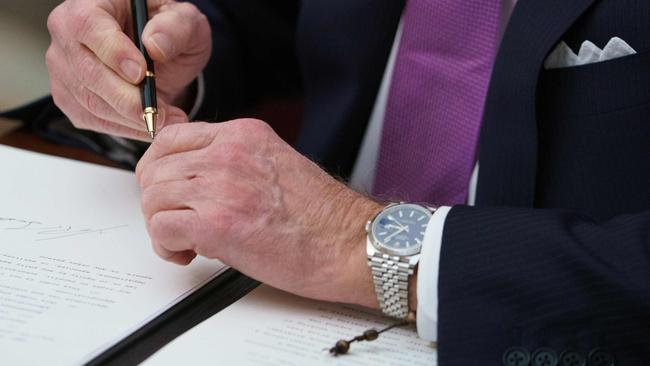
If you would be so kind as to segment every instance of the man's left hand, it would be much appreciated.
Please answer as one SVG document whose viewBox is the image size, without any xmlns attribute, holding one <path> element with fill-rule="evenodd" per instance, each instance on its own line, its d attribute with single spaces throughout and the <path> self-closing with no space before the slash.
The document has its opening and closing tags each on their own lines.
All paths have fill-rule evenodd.
<svg viewBox="0 0 650 366">
<path fill-rule="evenodd" d="M 251 277 L 283 290 L 303 296 L 322 300 L 351 303 L 377 308 L 371 273 L 366 263 L 364 222 L 381 210 L 381 205 L 351 190 L 281 140 L 266 123 L 255 120 L 237 120 L 218 124 L 196 123 L 169 126 L 162 130 L 138 165 L 136 173 L 142 192 L 142 208 L 154 250 L 163 258 L 179 264 L 189 264 L 196 255 L 217 259 Z"/>
</svg>

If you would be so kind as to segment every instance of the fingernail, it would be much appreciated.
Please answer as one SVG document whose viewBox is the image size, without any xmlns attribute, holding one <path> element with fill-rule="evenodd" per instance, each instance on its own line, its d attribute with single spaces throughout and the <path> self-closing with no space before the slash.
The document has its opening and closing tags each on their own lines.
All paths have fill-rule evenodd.
<svg viewBox="0 0 650 366">
<path fill-rule="evenodd" d="M 139 81 L 141 74 L 141 69 L 140 65 L 136 62 L 132 60 L 123 60 L 120 66 L 123 73 L 129 78 L 131 82 L 135 82 Z"/>
<path fill-rule="evenodd" d="M 173 54 L 173 45 L 169 38 L 165 35 L 161 33 L 156 33 L 150 37 L 151 43 L 157 48 L 164 58 L 168 58 L 168 56 Z"/>
</svg>

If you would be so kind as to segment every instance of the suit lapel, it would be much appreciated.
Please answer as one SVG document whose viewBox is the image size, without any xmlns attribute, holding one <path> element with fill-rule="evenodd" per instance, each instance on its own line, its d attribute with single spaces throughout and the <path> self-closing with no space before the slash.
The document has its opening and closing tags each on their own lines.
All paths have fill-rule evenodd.
<svg viewBox="0 0 650 366">
<path fill-rule="evenodd" d="M 519 0 L 502 41 L 495 65 L 487 99 L 479 146 L 480 173 L 477 195 L 477 205 L 485 206 L 489 205 L 531 207 L 534 203 L 537 162 L 536 92 L 539 74 L 545 57 L 568 29 L 596 0 Z"/>
</svg>

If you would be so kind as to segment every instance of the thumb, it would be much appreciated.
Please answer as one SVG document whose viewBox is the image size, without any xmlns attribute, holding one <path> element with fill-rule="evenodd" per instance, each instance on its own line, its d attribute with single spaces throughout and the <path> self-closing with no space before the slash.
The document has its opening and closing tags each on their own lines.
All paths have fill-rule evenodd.
<svg viewBox="0 0 650 366">
<path fill-rule="evenodd" d="M 168 62 L 180 55 L 187 54 L 192 55 L 209 53 L 211 45 L 211 32 L 208 20 L 194 5 L 186 2 L 164 4 L 146 25 L 142 36 L 143 42 L 153 60 L 161 62 Z"/>
</svg>

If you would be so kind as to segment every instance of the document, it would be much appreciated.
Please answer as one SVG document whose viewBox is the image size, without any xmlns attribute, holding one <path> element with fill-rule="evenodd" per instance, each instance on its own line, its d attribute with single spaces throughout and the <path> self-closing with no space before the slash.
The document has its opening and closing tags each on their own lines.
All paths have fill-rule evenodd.
<svg viewBox="0 0 650 366">
<path fill-rule="evenodd" d="M 52 157 L 0 146 L 0 365 L 72 365 L 85 363 L 117 343 L 224 271 L 226 266 L 216 261 L 198 259 L 189 266 L 183 267 L 168 263 L 157 257 L 152 250 L 139 207 L 139 190 L 133 173 Z"/>
<path fill-rule="evenodd" d="M 263 285 L 245 297 L 187 332 L 150 357 L 143 366 L 206 365 L 283 366 L 383 365 L 436 366 L 436 350 L 431 343 L 418 338 L 414 328 L 398 328 L 382 334 L 377 340 L 370 342 L 353 343 L 348 354 L 334 357 L 327 352 L 338 339 L 350 339 L 368 329 L 383 327 L 393 322 L 366 309 L 343 305 L 326 303 L 305 299 Z"/>
</svg>

